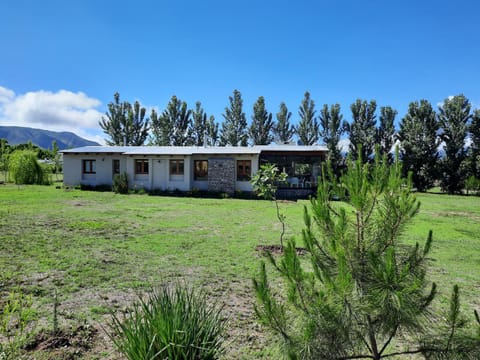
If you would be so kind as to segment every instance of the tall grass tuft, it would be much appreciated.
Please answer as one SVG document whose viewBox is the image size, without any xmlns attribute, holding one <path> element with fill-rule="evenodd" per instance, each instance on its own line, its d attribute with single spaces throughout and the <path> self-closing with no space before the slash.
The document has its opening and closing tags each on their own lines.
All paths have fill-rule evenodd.
<svg viewBox="0 0 480 360">
<path fill-rule="evenodd" d="M 162 359 L 216 359 L 223 353 L 223 334 L 226 323 L 222 315 L 220 307 L 216 304 L 212 305 L 208 303 L 205 293 L 196 291 L 184 285 L 178 284 L 172 287 L 164 286 L 157 290 L 152 290 L 145 299 L 139 299 L 122 319 L 113 314 L 109 335 L 118 350 L 129 360 Z"/>
</svg>

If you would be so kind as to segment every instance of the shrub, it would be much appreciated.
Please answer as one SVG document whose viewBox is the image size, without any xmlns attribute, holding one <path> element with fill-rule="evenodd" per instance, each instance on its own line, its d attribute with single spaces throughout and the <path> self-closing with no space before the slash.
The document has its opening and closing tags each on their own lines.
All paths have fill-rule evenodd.
<svg viewBox="0 0 480 360">
<path fill-rule="evenodd" d="M 27 150 L 18 150 L 11 155 L 9 161 L 9 174 L 11 179 L 16 184 L 31 184 L 46 185 L 51 183 L 50 178 L 44 169 L 39 163 L 35 152 Z"/>
<path fill-rule="evenodd" d="M 473 176 L 468 177 L 466 181 L 465 182 L 465 188 L 467 195 L 472 191 L 477 193 L 477 196 L 480 189 L 480 179 L 479 179 L 472 175 Z"/>
<path fill-rule="evenodd" d="M 113 179 L 113 186 L 112 188 L 115 193 L 124 194 L 128 194 L 128 173 L 124 172 L 120 174 L 116 174 Z"/>
<path fill-rule="evenodd" d="M 146 300 L 141 299 L 128 311 L 126 316 L 122 319 L 113 314 L 109 335 L 119 351 L 129 360 L 160 359 L 217 359 L 223 351 L 222 344 L 223 340 L 222 335 L 225 323 L 218 306 L 208 304 L 205 294 L 196 292 L 192 289 L 181 285 L 170 287 L 165 286 L 158 290 L 154 290 L 147 296 Z"/>
<path fill-rule="evenodd" d="M 21 348 L 32 334 L 33 330 L 32 324 L 35 319 L 36 315 L 32 307 L 32 297 L 16 291 L 12 291 L 4 298 L 0 299 L 0 359 L 16 359 L 20 358 Z"/>
</svg>

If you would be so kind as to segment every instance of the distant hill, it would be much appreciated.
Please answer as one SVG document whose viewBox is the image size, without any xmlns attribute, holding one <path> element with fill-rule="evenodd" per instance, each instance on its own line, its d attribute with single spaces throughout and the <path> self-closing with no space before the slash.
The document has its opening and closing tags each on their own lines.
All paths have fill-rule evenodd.
<svg viewBox="0 0 480 360">
<path fill-rule="evenodd" d="M 98 143 L 82 138 L 71 132 L 58 132 L 24 127 L 10 126 L 0 126 L 0 138 L 6 139 L 10 145 L 14 145 L 31 142 L 35 145 L 45 149 L 52 149 L 52 141 L 56 141 L 60 150 L 71 148 L 94 145 L 99 145 Z"/>
</svg>

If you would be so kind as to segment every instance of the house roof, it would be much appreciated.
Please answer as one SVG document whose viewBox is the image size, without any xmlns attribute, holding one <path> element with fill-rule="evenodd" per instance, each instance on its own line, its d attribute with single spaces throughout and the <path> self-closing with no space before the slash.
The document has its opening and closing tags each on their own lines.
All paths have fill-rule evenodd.
<svg viewBox="0 0 480 360">
<path fill-rule="evenodd" d="M 61 151 L 62 153 L 67 154 L 96 153 L 112 153 L 128 155 L 201 155 L 206 154 L 210 155 L 258 154 L 262 152 L 327 152 L 326 146 L 320 145 L 307 146 L 287 145 L 256 145 L 258 146 L 240 147 L 231 147 L 233 146 L 219 147 L 175 146 L 88 146 L 70 149 Z"/>
</svg>

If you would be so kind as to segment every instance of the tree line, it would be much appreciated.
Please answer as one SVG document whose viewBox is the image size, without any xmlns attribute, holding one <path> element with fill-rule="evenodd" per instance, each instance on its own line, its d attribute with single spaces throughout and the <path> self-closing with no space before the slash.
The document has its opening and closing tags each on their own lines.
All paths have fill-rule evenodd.
<svg viewBox="0 0 480 360">
<path fill-rule="evenodd" d="M 290 143 L 297 136 L 299 144 L 312 145 L 322 140 L 328 148 L 328 157 L 336 174 L 340 174 L 345 162 L 345 157 L 340 148 L 340 142 L 343 137 L 349 138 L 348 154 L 353 159 L 361 158 L 365 162 L 372 161 L 375 151 L 386 154 L 392 162 L 395 144 L 399 144 L 399 153 L 405 173 L 412 172 L 414 188 L 423 192 L 439 181 L 442 189 L 450 193 L 458 193 L 463 189 L 468 178 L 480 179 L 480 109 L 473 110 L 470 102 L 463 94 L 446 98 L 436 111 L 428 100 L 410 102 L 406 115 L 399 122 L 399 130 L 395 130 L 395 122 L 398 112 L 390 106 L 377 107 L 376 101 L 358 99 L 350 105 L 351 117 L 350 121 L 345 120 L 339 104 L 324 104 L 318 111 L 309 91 L 305 93 L 298 110 L 298 125 L 291 124 L 292 113 L 285 103 L 281 103 L 275 117 L 266 108 L 264 96 L 260 96 L 253 105 L 250 125 L 247 120 L 240 91 L 234 90 L 224 111 L 222 124 L 216 123 L 214 115 L 208 115 L 199 100 L 191 110 L 185 102 L 173 95 L 163 112 L 152 109 L 149 117 L 138 101 L 133 104 L 120 100 L 119 92 L 114 94 L 114 101 L 108 104 L 108 111 L 98 124 L 108 136 L 107 145 L 141 146 L 145 144 L 161 146 L 237 146 L 279 144 Z"/>
</svg>

